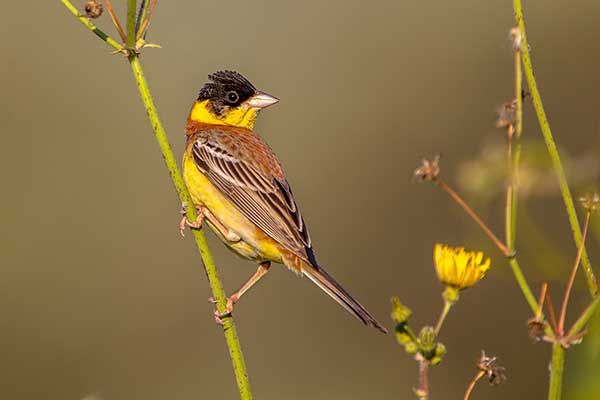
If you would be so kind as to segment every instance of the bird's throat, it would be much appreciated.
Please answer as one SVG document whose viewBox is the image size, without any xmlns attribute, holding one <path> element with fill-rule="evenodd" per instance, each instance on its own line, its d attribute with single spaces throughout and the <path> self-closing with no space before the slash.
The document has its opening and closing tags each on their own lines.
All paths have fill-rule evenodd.
<svg viewBox="0 0 600 400">
<path fill-rule="evenodd" d="M 222 116 L 218 116 L 211 112 L 209 102 L 208 100 L 195 102 L 190 113 L 189 120 L 201 123 L 215 125 L 225 125 L 238 127 L 242 127 L 248 129 L 252 129 L 257 118 L 258 112 L 255 108 L 247 108 L 242 106 L 225 110 L 224 111 Z"/>
</svg>

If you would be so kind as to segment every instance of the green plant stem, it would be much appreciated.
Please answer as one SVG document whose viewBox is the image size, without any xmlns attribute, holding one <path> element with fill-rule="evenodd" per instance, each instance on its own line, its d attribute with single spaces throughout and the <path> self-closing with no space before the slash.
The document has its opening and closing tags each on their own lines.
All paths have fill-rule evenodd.
<svg viewBox="0 0 600 400">
<path fill-rule="evenodd" d="M 136 36 L 135 27 L 136 23 L 136 19 L 137 1 L 135 0 L 128 0 L 127 13 L 127 46 L 131 49 L 135 47 Z"/>
<path fill-rule="evenodd" d="M 196 210 L 193 206 L 189 192 L 179 170 L 178 164 L 172 151 L 154 103 L 138 56 L 132 51 L 128 57 L 138 88 L 164 159 L 182 204 L 187 205 L 187 216 L 190 220 L 194 220 L 198 217 Z M 232 362 L 241 400 L 251 400 L 252 396 L 244 359 L 234 323 L 233 318 L 230 316 L 223 319 L 223 330 Z M 194 230 L 193 233 L 197 246 L 202 258 L 213 296 L 216 301 L 216 307 L 219 312 L 224 312 L 226 308 L 226 297 L 204 235 L 202 230 Z M 99 37 L 117 50 L 124 48 L 103 33 L 99 35 L 96 27 L 79 13 L 75 7 L 67 0 L 61 0 L 70 12 Z"/>
<path fill-rule="evenodd" d="M 522 118 L 522 77 L 520 49 L 516 49 L 514 57 L 515 81 L 515 96 L 516 118 L 516 125 L 513 132 L 509 132 L 508 137 L 508 156 L 511 167 L 510 170 L 510 179 L 507 191 L 506 218 L 506 242 L 509 252 L 515 254 L 517 215 L 518 193 L 518 175 L 521 150 Z M 512 126 L 508 129 L 513 129 Z"/>
<path fill-rule="evenodd" d="M 85 26 L 93 32 L 98 37 L 116 50 L 121 51 L 124 49 L 123 46 L 109 36 L 97 27 L 87 18 L 82 14 L 67 0 L 61 0 L 62 4 Z"/>
<path fill-rule="evenodd" d="M 548 395 L 548 400 L 558 400 L 561 398 L 562 390 L 562 386 L 563 374 L 565 358 L 565 350 L 560 343 L 553 343 L 552 348 L 552 356 L 550 376 L 550 383 Z"/>
<path fill-rule="evenodd" d="M 581 332 L 585 327 L 588 322 L 594 315 L 597 311 L 598 307 L 600 303 L 600 296 L 594 299 L 577 320 L 573 325 L 569 331 L 566 336 L 571 337 Z"/>
<path fill-rule="evenodd" d="M 186 205 L 187 217 L 192 221 L 197 218 L 197 213 L 182 177 L 170 146 L 165 132 L 160 121 L 143 72 L 139 57 L 134 55 L 129 57 L 132 70 L 141 96 L 151 122 L 162 153 L 182 203 Z M 235 326 L 231 317 L 224 319 L 223 329 L 233 366 L 241 399 L 251 399 L 252 395 L 250 389 L 248 377 L 244 359 Z M 201 230 L 193 230 L 194 237 L 204 263 L 205 269 L 214 298 L 217 302 L 217 310 L 222 313 L 226 308 L 226 297 L 204 235 Z"/>
<path fill-rule="evenodd" d="M 444 306 L 435 327 L 435 330 L 436 338 L 439 333 L 444 322 L 453 304 L 452 302 L 445 300 L 444 302 Z"/>
<path fill-rule="evenodd" d="M 509 258 L 509 264 L 520 288 L 526 300 L 535 316 L 539 319 L 543 319 L 544 315 L 542 311 L 542 305 L 537 302 L 526 280 L 519 264 L 515 256 L 514 258 Z M 555 332 L 549 327 L 545 327 L 545 334 L 550 338 L 555 338 Z"/>
<path fill-rule="evenodd" d="M 509 263 L 519 286 L 525 298 L 535 315 L 541 316 L 541 310 L 528 284 L 517 260 L 515 256 L 516 252 L 516 244 L 518 192 L 518 177 L 521 148 L 522 120 L 522 77 L 520 49 L 516 48 L 514 52 L 515 88 L 515 98 L 516 116 L 515 127 L 509 126 L 508 139 L 508 155 L 510 166 L 510 181 L 507 189 L 506 202 L 506 239 L 508 252 L 514 256 L 509 258 Z M 510 131 L 514 128 L 514 132 Z"/>
<path fill-rule="evenodd" d="M 566 209 L 573 234 L 577 247 L 581 246 L 582 240 L 582 234 L 573 200 L 568 184 L 563 166 L 551 131 L 534 75 L 532 63 L 530 55 L 522 9 L 521 0 L 513 0 L 515 17 L 522 34 L 522 58 L 525 76 L 531 93 L 535 110 L 546 145 L 555 171 L 558 179 L 561 193 Z M 592 297 L 598 296 L 598 286 L 585 247 L 583 247 L 582 263 L 586 276 L 587 284 Z"/>
<path fill-rule="evenodd" d="M 514 258 L 509 258 L 509 265 L 510 265 L 516 280 L 527 302 L 532 310 L 534 314 L 537 314 L 539 309 L 537 301 L 526 280 L 517 259 L 513 257 Z"/>
</svg>

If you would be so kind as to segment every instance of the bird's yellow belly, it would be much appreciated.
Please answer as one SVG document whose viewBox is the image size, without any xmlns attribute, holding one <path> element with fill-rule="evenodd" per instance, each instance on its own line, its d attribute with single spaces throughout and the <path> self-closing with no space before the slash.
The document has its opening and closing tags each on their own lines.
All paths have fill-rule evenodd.
<svg viewBox="0 0 600 400">
<path fill-rule="evenodd" d="M 252 260 L 261 261 L 270 261 L 282 263 L 282 258 L 278 244 L 255 225 L 230 203 L 210 181 L 198 170 L 191 157 L 184 157 L 184 178 L 189 189 L 194 205 L 202 205 L 208 208 L 213 215 L 225 226 L 242 239 L 236 242 L 228 241 L 210 222 L 209 225 L 226 246 L 242 257 Z"/>
</svg>

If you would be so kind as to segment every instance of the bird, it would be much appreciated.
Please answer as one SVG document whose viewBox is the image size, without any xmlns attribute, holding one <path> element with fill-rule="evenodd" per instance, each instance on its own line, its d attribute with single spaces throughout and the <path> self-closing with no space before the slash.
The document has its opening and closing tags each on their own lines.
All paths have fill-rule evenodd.
<svg viewBox="0 0 600 400">
<path fill-rule="evenodd" d="M 183 176 L 190 193 L 193 205 L 198 210 L 198 219 L 191 221 L 184 215 L 179 225 L 182 235 L 186 228 L 201 229 L 204 220 L 226 246 L 239 256 L 258 263 L 258 269 L 241 288 L 228 298 L 225 312 L 214 311 L 217 322 L 231 314 L 235 303 L 268 272 L 272 263 L 282 264 L 299 275 L 307 277 L 351 314 L 365 324 L 387 334 L 386 329 L 317 262 L 309 232 L 282 167 L 271 147 L 254 131 L 254 125 L 260 110 L 279 102 L 277 98 L 257 89 L 249 80 L 236 71 L 224 70 L 208 74 L 208 81 L 202 86 L 188 116 L 185 127 L 186 143 L 183 160 Z"/>
</svg>

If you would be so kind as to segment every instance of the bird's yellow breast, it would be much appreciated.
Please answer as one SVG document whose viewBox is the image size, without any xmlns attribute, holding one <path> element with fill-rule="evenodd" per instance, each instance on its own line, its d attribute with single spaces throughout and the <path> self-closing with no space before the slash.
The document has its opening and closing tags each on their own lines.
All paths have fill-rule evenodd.
<svg viewBox="0 0 600 400">
<path fill-rule="evenodd" d="M 208 208 L 211 212 L 222 224 L 235 233 L 242 239 L 238 242 L 227 241 L 213 225 L 209 223 L 213 230 L 229 248 L 244 258 L 260 261 L 270 261 L 282 263 L 282 257 L 277 242 L 267 235 L 247 218 L 230 202 L 224 196 L 200 171 L 195 164 L 191 152 L 191 146 L 187 147 L 183 165 L 184 179 L 189 190 L 194 205 L 202 205 Z"/>
</svg>

